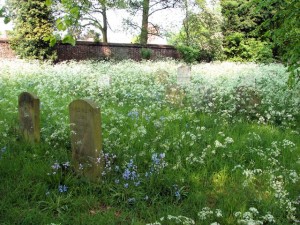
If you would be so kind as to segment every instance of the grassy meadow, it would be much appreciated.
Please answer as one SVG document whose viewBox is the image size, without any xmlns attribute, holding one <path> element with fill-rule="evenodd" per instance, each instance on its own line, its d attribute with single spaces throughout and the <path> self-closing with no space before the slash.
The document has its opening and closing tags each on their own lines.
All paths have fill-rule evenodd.
<svg viewBox="0 0 300 225">
<path fill-rule="evenodd" d="M 217 225 L 238 224 L 254 225 L 265 224 L 287 225 L 300 224 L 300 84 L 290 89 L 286 84 L 288 77 L 286 70 L 281 64 L 262 65 L 251 63 L 246 64 L 225 62 L 207 63 L 192 65 L 192 84 L 180 87 L 176 84 L 177 68 L 180 62 L 170 60 L 154 62 L 149 61 L 137 62 L 130 61 L 114 62 L 70 62 L 53 65 L 30 62 L 1 60 L 0 66 L 0 225 L 20 224 L 72 225 L 83 224 L 150 224 L 154 225 L 183 224 Z M 103 144 L 106 167 L 102 173 L 102 182 L 93 183 L 74 173 L 72 166 L 68 104 L 79 97 L 91 99 L 101 107 Z M 18 94 L 27 90 L 38 96 L 41 102 L 41 143 L 34 145 L 24 142 L 18 133 Z M 111 84 L 107 83 L 110 76 Z"/>
</svg>

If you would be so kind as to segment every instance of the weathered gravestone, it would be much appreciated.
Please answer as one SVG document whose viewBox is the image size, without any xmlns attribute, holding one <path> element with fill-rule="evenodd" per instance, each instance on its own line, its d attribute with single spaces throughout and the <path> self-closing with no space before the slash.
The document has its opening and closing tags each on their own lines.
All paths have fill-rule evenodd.
<svg viewBox="0 0 300 225">
<path fill-rule="evenodd" d="M 177 73 L 177 84 L 180 85 L 186 85 L 190 84 L 191 80 L 191 67 L 189 66 L 183 65 L 179 67 L 178 66 Z"/>
<path fill-rule="evenodd" d="M 169 73 L 165 70 L 160 69 L 156 71 L 155 74 L 155 82 L 159 84 L 167 84 L 168 82 L 169 77 Z"/>
<path fill-rule="evenodd" d="M 105 76 L 100 77 L 98 81 L 98 86 L 101 87 L 107 87 L 111 86 L 112 82 L 112 80 L 111 76 L 107 75 L 103 75 Z"/>
<path fill-rule="evenodd" d="M 183 100 L 185 96 L 184 90 L 179 86 L 177 85 L 171 85 L 166 88 L 166 101 L 172 104 L 173 105 L 181 106 L 183 104 Z"/>
<path fill-rule="evenodd" d="M 19 95 L 18 102 L 19 119 L 20 123 L 20 132 L 24 139 L 30 142 L 39 142 L 40 140 L 40 110 L 39 108 L 40 104 L 40 100 L 34 95 L 28 92 L 24 92 Z"/>
<path fill-rule="evenodd" d="M 69 107 L 71 130 L 71 137 L 72 157 L 76 172 L 83 175 L 93 181 L 97 181 L 101 176 L 104 164 L 104 161 L 102 149 L 101 119 L 100 110 L 95 103 L 89 100 L 83 100 L 79 99 L 74 101 L 70 103 Z"/>
<path fill-rule="evenodd" d="M 258 93 L 256 89 L 251 87 L 244 86 L 240 86 L 236 88 L 235 93 L 236 105 L 237 103 L 236 110 L 238 111 L 242 111 L 240 112 L 246 111 L 250 111 L 255 108 L 261 104 L 261 98 Z"/>
</svg>

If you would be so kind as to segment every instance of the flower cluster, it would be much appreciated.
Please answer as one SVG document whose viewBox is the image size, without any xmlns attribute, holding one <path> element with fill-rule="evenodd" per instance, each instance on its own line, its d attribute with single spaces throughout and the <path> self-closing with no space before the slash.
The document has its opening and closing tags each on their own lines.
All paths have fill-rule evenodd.
<svg viewBox="0 0 300 225">
<path fill-rule="evenodd" d="M 259 212 L 256 208 L 252 207 L 250 207 L 248 211 L 241 213 L 243 212 L 235 212 L 234 215 L 236 219 L 237 217 L 238 224 L 243 224 L 247 225 L 249 224 L 262 225 L 268 223 L 273 224 L 276 222 L 274 217 L 272 214 L 268 213 L 265 215 L 259 216 Z"/>
<path fill-rule="evenodd" d="M 64 193 L 68 191 L 69 187 L 65 184 L 66 176 L 67 171 L 70 169 L 70 165 L 71 166 L 69 161 L 61 163 L 58 163 L 57 161 L 51 165 L 51 172 L 47 174 L 50 179 L 50 184 L 53 185 L 58 184 L 58 189 L 57 189 L 59 193 Z M 50 193 L 48 190 L 47 195 Z"/>
</svg>

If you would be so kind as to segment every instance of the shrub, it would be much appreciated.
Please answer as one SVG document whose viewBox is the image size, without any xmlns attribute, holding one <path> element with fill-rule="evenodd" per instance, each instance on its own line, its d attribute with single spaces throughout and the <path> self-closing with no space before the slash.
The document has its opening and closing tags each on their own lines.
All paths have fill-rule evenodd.
<svg viewBox="0 0 300 225">
<path fill-rule="evenodd" d="M 152 50 L 147 48 L 142 48 L 140 52 L 141 54 L 141 58 L 144 59 L 150 60 L 149 59 L 151 58 Z"/>
<path fill-rule="evenodd" d="M 192 63 L 199 60 L 200 56 L 200 50 L 196 48 L 184 45 L 181 45 L 177 46 L 177 49 L 181 55 L 183 59 L 186 63 Z"/>
<path fill-rule="evenodd" d="M 237 32 L 234 33 L 226 37 L 225 42 L 225 46 L 227 46 L 224 50 L 224 51 L 227 56 L 227 58 L 233 61 L 247 61 L 258 62 L 269 63 L 273 61 L 273 56 L 271 44 L 265 41 L 261 41 L 254 38 L 245 38 L 245 35 L 241 33 Z"/>
</svg>

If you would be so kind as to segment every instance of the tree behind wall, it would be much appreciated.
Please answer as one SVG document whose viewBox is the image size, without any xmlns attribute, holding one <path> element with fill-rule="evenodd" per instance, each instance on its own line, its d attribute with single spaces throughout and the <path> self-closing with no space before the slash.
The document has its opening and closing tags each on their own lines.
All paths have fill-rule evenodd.
<svg viewBox="0 0 300 225">
<path fill-rule="evenodd" d="M 222 48 L 222 41 L 223 37 L 221 31 L 222 17 L 216 4 L 212 5 L 210 2 L 210 7 L 206 1 L 192 1 L 184 0 L 183 10 L 185 11 L 185 17 L 183 21 L 183 25 L 179 33 L 177 34 L 170 35 L 169 43 L 176 46 L 185 61 L 189 63 L 196 61 L 205 61 L 218 60 L 222 59 L 223 55 Z"/>
<path fill-rule="evenodd" d="M 140 44 L 145 45 L 148 43 L 148 37 L 152 35 L 159 36 L 159 29 L 152 30 L 154 29 L 152 28 L 159 28 L 157 25 L 152 23 L 150 17 L 157 12 L 162 10 L 174 8 L 180 5 L 181 0 L 127 0 L 128 7 L 127 8 L 128 12 L 132 15 L 136 15 L 140 12 L 142 12 L 141 24 L 138 24 L 129 19 L 126 22 L 127 26 L 128 26 L 134 29 L 140 30 L 140 33 L 139 38 Z M 148 26 L 151 25 L 150 27 Z"/>
<path fill-rule="evenodd" d="M 14 30 L 10 33 L 9 38 L 10 43 L 11 47 L 21 58 L 31 59 L 48 60 L 54 60 L 56 55 L 54 49 L 49 46 L 49 42 L 44 40 L 46 38 L 52 35 L 53 31 L 53 20 L 50 8 L 46 5 L 44 0 L 36 0 L 24 1 L 8 0 L 7 3 L 10 15 L 13 20 L 14 26 Z"/>
</svg>

